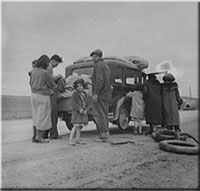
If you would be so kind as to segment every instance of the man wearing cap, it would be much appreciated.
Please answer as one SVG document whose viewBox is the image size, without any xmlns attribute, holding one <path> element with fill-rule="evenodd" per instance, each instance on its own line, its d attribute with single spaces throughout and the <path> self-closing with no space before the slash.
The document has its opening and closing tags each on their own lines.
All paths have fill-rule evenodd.
<svg viewBox="0 0 200 191">
<path fill-rule="evenodd" d="M 109 137 L 108 115 L 110 100 L 111 102 L 111 96 L 110 75 L 110 70 L 107 64 L 103 61 L 102 57 L 103 53 L 100 49 L 95 49 L 90 55 L 92 58 L 94 62 L 94 70 L 92 78 L 92 83 L 93 103 L 93 116 L 97 129 L 99 136 L 99 140 L 103 142 L 107 140 Z"/>
<path fill-rule="evenodd" d="M 147 131 L 144 135 L 151 134 L 155 131 L 156 131 L 156 126 L 162 124 L 162 111 L 161 92 L 161 86 L 160 82 L 155 78 L 157 78 L 155 74 L 156 73 L 152 73 L 148 74 L 148 80 L 144 83 L 143 94 L 143 98 L 145 103 L 146 115 L 146 123 L 150 125 L 150 131 Z"/>
<path fill-rule="evenodd" d="M 51 93 L 51 114 L 52 128 L 49 130 L 45 131 L 45 135 L 44 133 L 43 138 L 48 138 L 48 135 L 50 131 L 50 139 L 59 139 L 63 137 L 59 136 L 57 128 L 58 117 L 57 100 L 57 90 L 58 86 L 57 85 Z M 62 64 L 62 59 L 61 57 L 57 55 L 53 55 L 50 59 L 49 65 L 47 69 L 47 70 L 51 75 L 56 85 L 57 81 L 63 77 L 61 76 L 63 75 L 59 74 L 55 76 L 54 75 L 53 69 L 57 67 L 61 62 Z"/>
</svg>

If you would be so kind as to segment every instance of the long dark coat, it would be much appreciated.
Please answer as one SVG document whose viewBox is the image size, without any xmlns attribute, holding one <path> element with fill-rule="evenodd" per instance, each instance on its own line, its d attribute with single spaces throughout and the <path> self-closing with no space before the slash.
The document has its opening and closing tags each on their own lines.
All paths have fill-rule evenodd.
<svg viewBox="0 0 200 191">
<path fill-rule="evenodd" d="M 85 115 L 81 113 L 80 112 L 81 109 L 88 111 L 89 107 L 88 102 L 88 97 L 86 93 L 84 91 L 83 93 L 83 97 L 80 92 L 76 91 L 74 93 L 73 91 L 72 98 L 72 103 L 71 101 L 72 107 L 72 116 L 71 123 L 76 124 L 88 124 L 88 115 Z"/>
<path fill-rule="evenodd" d="M 110 76 L 110 69 L 108 65 L 101 59 L 99 59 L 99 60 L 95 62 L 93 75 L 92 78 L 92 91 L 93 95 L 98 95 L 98 102 L 93 102 L 93 116 L 95 123 L 97 127 L 97 130 L 99 134 L 103 134 L 109 132 L 108 118 L 109 106 L 110 102 L 111 104 L 111 95 Z"/>
<path fill-rule="evenodd" d="M 165 82 L 161 84 L 162 97 L 163 115 L 163 125 L 180 125 L 180 118 L 178 110 L 178 104 L 180 104 L 182 100 L 181 100 L 178 88 L 178 84 L 175 82 Z"/>
<path fill-rule="evenodd" d="M 158 125 L 162 124 L 162 110 L 161 93 L 161 87 L 160 82 L 156 79 L 150 79 L 146 81 L 144 85 L 143 96 L 143 97 L 145 104 L 146 122 L 147 124 L 151 124 Z"/>
<path fill-rule="evenodd" d="M 110 69 L 106 63 L 101 59 L 100 59 L 95 63 L 94 68 L 94 70 L 92 78 L 92 93 L 98 95 L 99 100 L 104 101 L 102 102 L 107 103 L 109 104 L 111 100 L 111 93 L 110 76 Z"/>
</svg>

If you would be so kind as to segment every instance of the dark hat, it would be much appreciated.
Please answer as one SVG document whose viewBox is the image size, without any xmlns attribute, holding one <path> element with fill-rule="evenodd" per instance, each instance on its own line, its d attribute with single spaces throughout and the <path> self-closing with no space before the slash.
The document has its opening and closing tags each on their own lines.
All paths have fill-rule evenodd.
<svg viewBox="0 0 200 191">
<path fill-rule="evenodd" d="M 62 61 L 62 57 L 61 57 L 58 55 L 53 55 L 50 60 L 54 60 L 60 63 L 64 62 Z"/>
<path fill-rule="evenodd" d="M 155 73 L 151 73 L 147 75 L 149 76 L 148 77 L 151 79 L 154 79 L 152 78 L 156 79 L 156 74 Z"/>
<path fill-rule="evenodd" d="M 78 87 L 78 84 L 82 84 L 83 88 L 85 89 L 87 85 L 85 81 L 81 78 L 82 79 L 77 79 L 74 83 L 73 85 L 75 89 Z"/>
<path fill-rule="evenodd" d="M 46 55 L 42 55 L 37 61 L 37 67 L 40 67 L 46 69 L 47 68 L 50 61 L 49 57 Z"/>
<path fill-rule="evenodd" d="M 163 81 L 173 82 L 175 79 L 175 77 L 170 73 L 166 73 L 163 77 Z"/>
<path fill-rule="evenodd" d="M 102 57 L 103 53 L 100 49 L 96 49 L 90 54 L 91 58 L 93 54 L 95 54 L 100 57 Z"/>
</svg>

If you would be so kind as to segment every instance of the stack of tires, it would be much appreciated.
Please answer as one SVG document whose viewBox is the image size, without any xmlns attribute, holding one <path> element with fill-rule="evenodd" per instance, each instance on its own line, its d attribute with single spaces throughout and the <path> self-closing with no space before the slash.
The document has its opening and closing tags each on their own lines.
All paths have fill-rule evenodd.
<svg viewBox="0 0 200 191">
<path fill-rule="evenodd" d="M 162 131 L 157 131 L 157 132 L 153 134 L 153 137 L 156 142 L 159 142 L 159 148 L 162 150 L 169 152 L 181 154 L 188 154 L 195 155 L 200 153 L 199 145 L 199 141 L 194 138 L 194 137 L 187 133 L 177 133 L 173 131 L 165 130 L 160 130 Z M 197 144 L 190 143 L 186 141 L 187 139 L 188 138 L 192 138 L 196 143 Z"/>
</svg>

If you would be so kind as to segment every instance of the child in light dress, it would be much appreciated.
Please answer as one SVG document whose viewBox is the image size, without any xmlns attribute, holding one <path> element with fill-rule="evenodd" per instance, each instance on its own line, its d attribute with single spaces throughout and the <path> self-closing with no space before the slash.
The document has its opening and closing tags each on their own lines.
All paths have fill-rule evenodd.
<svg viewBox="0 0 200 191">
<path fill-rule="evenodd" d="M 134 121 L 134 134 L 142 134 L 142 121 L 144 118 L 144 109 L 143 92 L 142 94 L 143 89 L 143 85 L 140 83 L 136 83 L 135 86 L 135 90 L 132 92 L 130 92 L 126 95 L 132 98 L 132 103 L 130 115 L 132 120 Z"/>
</svg>

